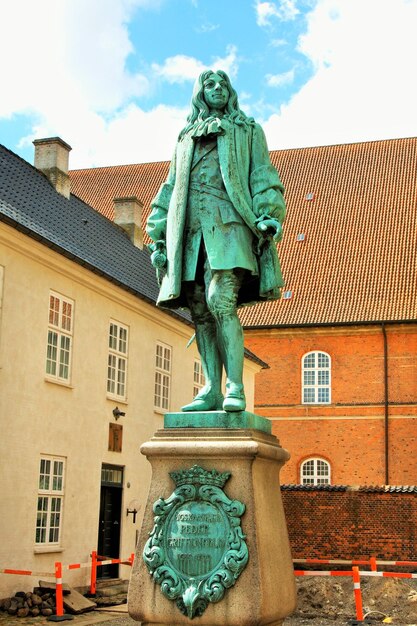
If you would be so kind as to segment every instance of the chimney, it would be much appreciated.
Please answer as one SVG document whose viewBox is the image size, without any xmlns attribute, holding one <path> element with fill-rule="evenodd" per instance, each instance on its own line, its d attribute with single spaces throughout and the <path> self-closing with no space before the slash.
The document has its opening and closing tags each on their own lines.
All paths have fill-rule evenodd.
<svg viewBox="0 0 417 626">
<path fill-rule="evenodd" d="M 143 205 L 136 196 L 130 197 L 114 198 L 113 202 L 114 206 L 114 222 L 124 230 L 128 235 L 133 244 L 138 248 L 143 249 L 143 233 L 141 223 Z"/>
<path fill-rule="evenodd" d="M 52 138 L 38 139 L 33 141 L 35 148 L 34 166 L 45 174 L 56 190 L 68 199 L 70 196 L 70 181 L 68 173 L 69 152 L 73 149 L 59 137 Z"/>
</svg>

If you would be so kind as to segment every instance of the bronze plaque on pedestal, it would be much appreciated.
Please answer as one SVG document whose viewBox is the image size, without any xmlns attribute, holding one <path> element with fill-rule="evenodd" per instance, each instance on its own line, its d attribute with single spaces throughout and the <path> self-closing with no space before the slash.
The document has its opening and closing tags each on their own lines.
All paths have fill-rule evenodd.
<svg viewBox="0 0 417 626">
<path fill-rule="evenodd" d="M 168 499 L 157 499 L 154 505 L 154 527 L 144 548 L 143 559 L 155 582 L 161 585 L 161 591 L 169 599 L 175 601 L 180 611 L 191 619 L 202 614 L 210 602 L 217 602 L 222 599 L 227 588 L 232 587 L 247 564 L 248 551 L 240 520 L 246 506 L 238 500 L 230 500 L 222 489 L 230 476 L 229 472 L 221 473 L 195 465 L 189 469 L 169 473 L 177 487 Z"/>
</svg>

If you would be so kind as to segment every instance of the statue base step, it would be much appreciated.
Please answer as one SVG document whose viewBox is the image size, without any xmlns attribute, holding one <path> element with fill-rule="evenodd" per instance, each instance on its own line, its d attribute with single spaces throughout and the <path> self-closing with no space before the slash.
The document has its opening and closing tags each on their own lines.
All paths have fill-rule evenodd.
<svg viewBox="0 0 417 626">
<path fill-rule="evenodd" d="M 247 411 L 230 412 L 220 411 L 189 412 L 167 413 L 164 417 L 164 428 L 203 428 L 244 429 L 255 429 L 266 433 L 271 434 L 272 430 L 271 421 L 264 417 Z"/>
<path fill-rule="evenodd" d="M 177 476 L 191 475 L 190 469 L 197 466 L 208 474 L 230 475 L 221 494 L 224 501 L 243 503 L 245 510 L 240 520 L 249 558 L 246 565 L 231 587 L 227 582 L 223 597 L 217 602 L 210 601 L 200 614 L 193 615 L 193 623 L 202 626 L 280 626 L 284 618 L 293 612 L 296 602 L 295 579 L 279 485 L 279 471 L 289 457 L 288 452 L 281 447 L 276 437 L 270 434 L 270 421 L 248 412 L 230 413 L 216 412 L 174 413 L 165 415 L 165 428 L 158 431 L 151 440 L 142 445 L 141 450 L 152 465 L 152 478 L 129 588 L 128 606 L 131 617 L 146 626 L 183 626 L 190 623 L 192 618 L 182 612 L 175 602 L 166 597 L 144 563 L 143 554 L 152 529 L 158 530 L 162 517 L 155 519 L 154 504 L 158 501 L 170 506 Z M 194 545 L 189 538 L 201 531 L 202 526 L 172 522 L 168 514 L 167 521 L 175 531 L 173 539 L 157 533 L 153 534 L 157 552 L 160 545 L 167 552 L 169 566 L 170 545 Z M 191 584 L 197 587 L 202 578 L 194 569 L 198 566 L 194 562 L 191 566 Z M 221 531 L 222 525 L 211 524 L 208 535 Z M 212 505 L 190 502 L 190 511 L 206 506 Z M 189 514 L 184 503 L 177 518 L 182 519 Z M 175 583 L 167 577 L 162 583 L 170 587 Z M 196 555 L 180 554 L 185 560 Z M 195 557 L 200 560 L 207 555 L 199 554 Z M 181 486 L 176 491 L 182 497 Z M 220 573 L 220 579 L 228 577 Z"/>
</svg>

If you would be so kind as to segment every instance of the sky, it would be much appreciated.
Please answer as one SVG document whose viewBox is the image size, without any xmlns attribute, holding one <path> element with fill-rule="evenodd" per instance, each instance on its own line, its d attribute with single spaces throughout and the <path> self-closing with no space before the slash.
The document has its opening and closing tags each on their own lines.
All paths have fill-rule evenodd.
<svg viewBox="0 0 417 626">
<path fill-rule="evenodd" d="M 206 68 L 226 70 L 239 96 L 240 108 L 263 126 L 271 150 L 416 136 L 417 113 L 416 67 L 417 55 L 417 0 L 14 0 L 0 4 L 0 143 L 33 163 L 33 139 L 58 136 L 71 145 L 70 169 L 170 160 L 178 133 L 184 127 L 195 78 Z"/>
</svg>

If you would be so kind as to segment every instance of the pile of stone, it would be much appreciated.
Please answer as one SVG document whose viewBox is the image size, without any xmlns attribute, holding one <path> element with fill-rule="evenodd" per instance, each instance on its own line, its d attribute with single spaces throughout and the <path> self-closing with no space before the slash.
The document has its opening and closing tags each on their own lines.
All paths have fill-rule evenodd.
<svg viewBox="0 0 417 626">
<path fill-rule="evenodd" d="M 106 580 L 97 581 L 96 595 L 94 599 L 98 607 L 105 607 L 123 604 L 127 602 L 127 595 L 129 583 L 129 580 L 114 579 Z"/>
<path fill-rule="evenodd" d="M 28 592 L 18 591 L 13 597 L 3 600 L 0 604 L 0 608 L 11 616 L 22 617 L 50 616 L 55 614 L 56 608 L 55 591 L 46 591 L 37 586 L 33 592 Z"/>
</svg>

